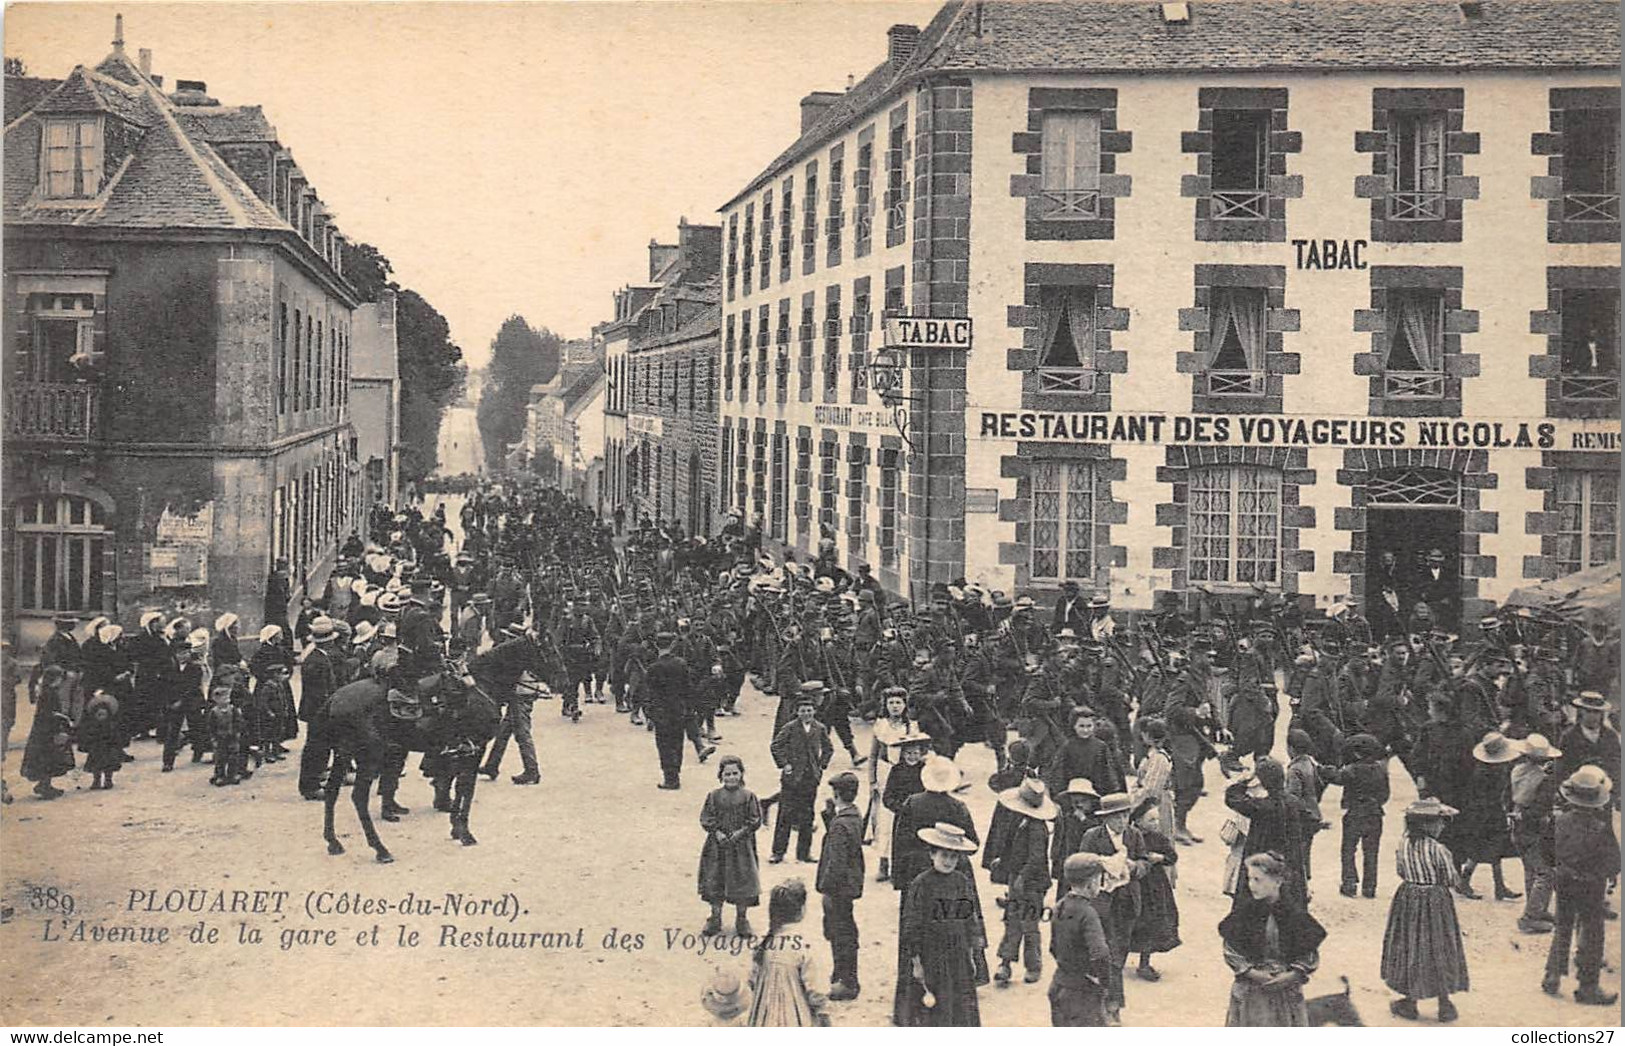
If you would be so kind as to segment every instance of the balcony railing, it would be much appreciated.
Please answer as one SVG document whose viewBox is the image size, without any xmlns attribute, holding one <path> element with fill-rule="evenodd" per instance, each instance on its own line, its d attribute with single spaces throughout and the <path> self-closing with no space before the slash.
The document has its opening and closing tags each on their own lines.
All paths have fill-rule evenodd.
<svg viewBox="0 0 1625 1046">
<path fill-rule="evenodd" d="M 1617 400 L 1620 395 L 1620 380 L 1617 376 L 1573 375 L 1562 375 L 1560 379 L 1560 395 L 1562 399 L 1576 401 L 1604 401 Z"/>
<path fill-rule="evenodd" d="M 1047 393 L 1061 393 L 1092 394 L 1095 390 L 1095 370 L 1088 368 L 1043 367 L 1039 369 L 1039 391 Z"/>
<path fill-rule="evenodd" d="M 1045 217 L 1050 219 L 1063 218 L 1097 218 L 1099 214 L 1100 193 L 1098 189 L 1043 189 L 1041 198 L 1051 206 Z"/>
<path fill-rule="evenodd" d="M 35 382 L 9 382 L 6 389 L 6 432 L 13 437 L 86 442 L 97 438 L 100 422 L 100 387 L 92 384 Z"/>
<path fill-rule="evenodd" d="M 1390 372 L 1384 375 L 1384 396 L 1389 399 L 1404 400 L 1442 399 L 1445 391 L 1444 374 L 1429 372 Z"/>
<path fill-rule="evenodd" d="M 1214 191 L 1211 196 L 1211 205 L 1210 214 L 1213 219 L 1248 220 L 1267 219 L 1269 193 L 1262 191 L 1250 191 Z"/>
<path fill-rule="evenodd" d="M 1211 370 L 1206 373 L 1206 395 L 1218 397 L 1262 396 L 1266 386 L 1265 375 L 1262 371 L 1240 370 Z"/>
<path fill-rule="evenodd" d="M 1566 193 L 1563 199 L 1564 203 L 1563 212 L 1565 221 L 1576 222 L 1618 222 L 1620 218 L 1620 196 L 1616 193 Z"/>
<path fill-rule="evenodd" d="M 1438 191 L 1390 191 L 1387 196 L 1388 204 L 1388 219 L 1399 221 L 1417 221 L 1440 220 L 1445 219 L 1445 193 Z"/>
</svg>

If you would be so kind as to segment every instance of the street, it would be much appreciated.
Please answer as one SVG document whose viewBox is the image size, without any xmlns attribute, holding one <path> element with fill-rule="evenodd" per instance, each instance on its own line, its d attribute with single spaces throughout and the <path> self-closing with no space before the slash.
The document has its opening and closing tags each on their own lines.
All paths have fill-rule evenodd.
<svg viewBox="0 0 1625 1046">
<path fill-rule="evenodd" d="M 439 474 L 449 476 L 479 472 L 483 469 L 484 456 L 475 407 L 460 404 L 449 407 L 444 414 L 439 433 Z"/>
</svg>

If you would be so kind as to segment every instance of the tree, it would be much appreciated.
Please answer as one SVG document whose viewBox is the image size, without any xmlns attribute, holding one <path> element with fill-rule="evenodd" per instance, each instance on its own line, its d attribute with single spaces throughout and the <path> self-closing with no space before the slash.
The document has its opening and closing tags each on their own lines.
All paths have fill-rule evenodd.
<svg viewBox="0 0 1625 1046">
<path fill-rule="evenodd" d="M 421 481 L 437 467 L 439 431 L 444 409 L 460 397 L 467 374 L 461 349 L 452 342 L 448 322 L 424 297 L 392 280 L 392 263 L 376 248 L 366 243 L 345 243 L 344 263 L 345 276 L 366 301 L 377 301 L 386 289 L 396 294 L 397 365 L 400 381 L 399 428 L 401 444 L 401 482 Z"/>
<path fill-rule="evenodd" d="M 558 372 L 561 352 L 560 338 L 548 329 L 535 329 L 520 315 L 514 314 L 504 321 L 491 344 L 492 353 L 478 407 L 477 417 L 483 443 L 491 468 L 500 468 L 509 446 L 519 440 L 524 433 L 531 386 L 551 381 Z"/>
</svg>

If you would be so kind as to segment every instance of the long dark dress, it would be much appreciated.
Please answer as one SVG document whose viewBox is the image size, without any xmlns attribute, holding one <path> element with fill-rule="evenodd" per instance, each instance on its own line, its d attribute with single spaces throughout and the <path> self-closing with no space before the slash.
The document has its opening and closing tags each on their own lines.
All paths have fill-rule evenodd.
<svg viewBox="0 0 1625 1046">
<path fill-rule="evenodd" d="M 1305 895 L 1304 883 L 1296 870 L 1303 868 L 1302 824 L 1298 810 L 1283 796 L 1256 797 L 1248 793 L 1248 782 L 1238 781 L 1227 788 L 1224 801 L 1230 809 L 1249 819 L 1250 824 L 1241 854 L 1242 860 L 1257 853 L 1271 851 L 1279 853 L 1285 858 L 1289 872 L 1283 887 L 1285 893 L 1302 899 Z M 1238 907 L 1250 895 L 1244 875 L 1237 886 L 1233 907 Z"/>
<path fill-rule="evenodd" d="M 903 967 L 911 971 L 913 958 L 920 958 L 925 977 L 923 989 L 910 973 L 899 986 L 894 1005 L 894 1021 L 901 1026 L 918 1027 L 941 1026 L 980 1027 L 974 956 L 986 947 L 977 900 L 970 879 L 958 870 L 942 874 L 932 867 L 913 879 L 905 895 L 898 938 Z M 935 997 L 935 1006 L 928 1008 L 922 1004 L 925 990 Z"/>
<path fill-rule="evenodd" d="M 1178 852 L 1168 837 L 1159 832 L 1141 829 L 1146 852 L 1163 854 L 1165 860 L 1160 864 L 1152 864 L 1144 877 L 1140 880 L 1141 908 L 1132 933 L 1129 951 L 1141 953 L 1159 953 L 1171 951 L 1182 943 L 1179 934 L 1179 914 L 1169 870 L 1178 862 Z"/>
<path fill-rule="evenodd" d="M 1254 968 L 1273 975 L 1292 968 L 1307 978 L 1319 965 L 1318 947 L 1326 936 L 1324 929 L 1300 903 L 1284 895 L 1274 903 L 1248 898 L 1219 924 L 1225 961 L 1235 975 L 1225 1025 L 1231 1027 L 1307 1027 L 1308 1017 L 1301 985 L 1267 988 L 1252 983 L 1242 976 Z"/>
<path fill-rule="evenodd" d="M 1509 823 L 1511 763 L 1488 764 L 1476 761 L 1469 786 L 1463 797 L 1464 804 L 1450 836 L 1456 844 L 1452 851 L 1458 861 L 1490 862 L 1519 855 L 1512 841 Z"/>
<path fill-rule="evenodd" d="M 913 840 L 912 832 L 906 840 L 902 837 L 906 829 L 901 813 L 904 806 L 911 797 L 924 791 L 922 781 L 923 763 L 913 764 L 899 762 L 889 771 L 885 789 L 882 795 L 882 804 L 892 815 L 890 846 L 888 851 L 894 864 L 894 869 L 890 877 L 894 889 L 900 893 L 904 892 L 912 879 L 903 878 L 895 869 L 895 863 L 901 847 L 907 849 Z"/>
<path fill-rule="evenodd" d="M 747 907 L 759 904 L 759 860 L 755 833 L 763 821 L 759 799 L 751 791 L 741 786 L 737 789 L 717 788 L 707 795 L 700 814 L 700 823 L 706 834 L 702 850 L 698 875 L 698 888 L 701 898 L 710 903 L 727 903 Z M 719 843 L 714 835 L 717 830 L 727 833 L 742 832 L 739 838 L 727 843 Z"/>
<path fill-rule="evenodd" d="M 61 682 L 54 684 L 41 683 L 38 689 L 34 714 L 24 752 L 21 773 L 26 779 L 37 782 L 44 782 L 73 770 L 76 764 L 71 744 L 58 744 L 56 739 L 59 734 L 67 734 L 71 729 L 61 705 L 61 697 L 72 685 L 66 677 Z"/>
</svg>

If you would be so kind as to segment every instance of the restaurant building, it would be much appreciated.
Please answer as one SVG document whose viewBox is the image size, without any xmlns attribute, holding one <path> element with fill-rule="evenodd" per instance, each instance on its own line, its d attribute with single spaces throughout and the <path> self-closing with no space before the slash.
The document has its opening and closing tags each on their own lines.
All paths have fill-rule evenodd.
<svg viewBox="0 0 1625 1046">
<path fill-rule="evenodd" d="M 888 589 L 917 597 L 960 577 L 1043 599 L 1070 578 L 1128 608 L 1261 587 L 1315 606 L 1378 592 L 1385 550 L 1403 572 L 1452 592 L 1451 620 L 1469 619 L 1520 584 L 1618 557 L 1619 392 L 1618 5 L 1587 0 L 1369 3 L 1335 0 L 1207 3 L 987 3 L 948 3 L 925 28 L 893 27 L 886 61 L 845 92 L 816 92 L 803 99 L 800 137 L 724 206 L 721 492 L 726 504 L 761 520 L 770 545 L 807 552 L 828 533 L 849 569 L 870 563 Z"/>
</svg>

